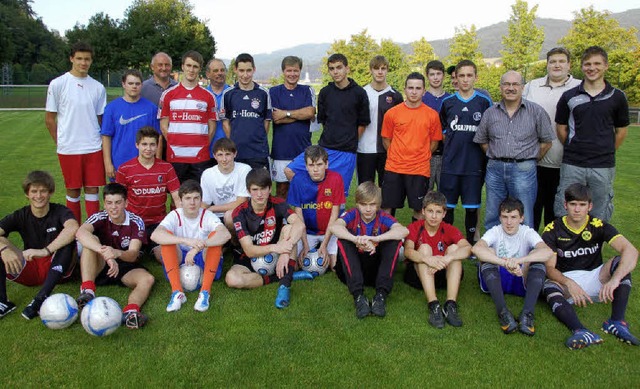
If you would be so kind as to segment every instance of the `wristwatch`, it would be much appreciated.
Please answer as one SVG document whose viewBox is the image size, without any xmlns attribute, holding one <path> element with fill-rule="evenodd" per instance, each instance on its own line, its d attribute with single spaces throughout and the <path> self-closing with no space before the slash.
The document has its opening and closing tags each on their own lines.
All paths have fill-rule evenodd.
<svg viewBox="0 0 640 389">
<path fill-rule="evenodd" d="M 291 112 L 287 111 L 286 114 L 286 116 L 287 118 L 291 118 Z"/>
</svg>

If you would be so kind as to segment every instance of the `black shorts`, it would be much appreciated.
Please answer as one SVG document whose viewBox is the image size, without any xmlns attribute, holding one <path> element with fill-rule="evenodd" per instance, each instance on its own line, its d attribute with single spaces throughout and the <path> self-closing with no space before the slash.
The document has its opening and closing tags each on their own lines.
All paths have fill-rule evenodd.
<svg viewBox="0 0 640 389">
<path fill-rule="evenodd" d="M 152 234 L 159 225 L 159 223 L 155 223 L 157 224 L 145 225 L 145 231 L 147 242 L 148 243 L 143 244 L 141 248 L 141 252 L 144 254 L 151 254 L 153 249 L 159 245 L 150 239 L 151 234 Z"/>
<path fill-rule="evenodd" d="M 399 209 L 404 207 L 405 197 L 408 201 L 409 207 L 418 212 L 422 209 L 422 201 L 427 191 L 429 178 L 421 175 L 413 175 L 394 173 L 396 172 L 385 171 L 384 179 L 382 187 L 382 204 L 381 208 L 386 209 Z"/>
<path fill-rule="evenodd" d="M 255 272 L 252 265 L 251 264 L 251 258 L 243 254 L 242 255 L 237 252 L 238 251 L 233 250 L 233 265 L 238 265 L 243 266 L 250 270 L 251 272 Z"/>
<path fill-rule="evenodd" d="M 193 179 L 200 183 L 201 176 L 204 171 L 211 166 L 210 161 L 203 161 L 205 162 L 193 163 L 172 163 L 172 165 L 181 184 L 189 179 Z"/>
<path fill-rule="evenodd" d="M 116 277 L 111 277 L 107 275 L 108 269 L 109 271 L 109 266 L 106 264 L 100 273 L 96 277 L 95 281 L 96 285 L 100 286 L 117 284 L 125 286 L 122 282 L 122 278 L 129 272 L 136 269 L 145 269 L 143 270 L 148 271 L 145 267 L 138 262 L 128 262 L 117 259 L 116 260 L 119 267 L 119 271 Z"/>
<path fill-rule="evenodd" d="M 406 264 L 403 279 L 405 283 L 414 288 L 421 290 L 424 290 L 415 268 L 415 263 L 408 261 Z M 434 275 L 434 284 L 437 289 L 443 289 L 447 287 L 446 269 L 438 270 Z M 464 270 L 463 268 L 461 275 L 460 283 L 464 277 Z"/>
<path fill-rule="evenodd" d="M 483 181 L 483 177 L 470 175 L 457 175 L 449 174 L 442 172 L 440 178 L 440 186 L 439 191 L 446 196 L 447 208 L 455 208 L 460 197 L 462 201 L 463 208 L 480 208 L 481 204 L 481 196 Z"/>
</svg>

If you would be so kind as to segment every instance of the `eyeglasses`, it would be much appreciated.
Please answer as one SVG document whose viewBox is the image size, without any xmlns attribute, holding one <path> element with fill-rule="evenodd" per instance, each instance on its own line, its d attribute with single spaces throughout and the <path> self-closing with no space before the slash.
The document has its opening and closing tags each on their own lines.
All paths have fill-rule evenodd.
<svg viewBox="0 0 640 389">
<path fill-rule="evenodd" d="M 517 87 L 522 86 L 522 83 L 518 82 L 512 82 L 514 83 L 506 82 L 502 82 L 500 85 L 503 87 Z"/>
</svg>

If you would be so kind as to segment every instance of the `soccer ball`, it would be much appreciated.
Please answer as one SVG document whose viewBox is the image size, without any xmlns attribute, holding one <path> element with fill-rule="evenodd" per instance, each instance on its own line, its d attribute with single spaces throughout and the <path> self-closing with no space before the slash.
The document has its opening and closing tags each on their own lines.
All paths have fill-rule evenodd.
<svg viewBox="0 0 640 389">
<path fill-rule="evenodd" d="M 196 265 L 190 265 L 184 264 L 180 266 L 180 281 L 185 292 L 192 292 L 200 288 L 202 284 L 203 273 L 200 267 Z"/>
<path fill-rule="evenodd" d="M 78 306 L 75 300 L 71 296 L 61 293 L 53 294 L 44 301 L 40 309 L 39 314 L 44 325 L 51 329 L 63 329 L 68 327 L 75 322 L 78 316 Z"/>
<path fill-rule="evenodd" d="M 302 270 L 308 271 L 316 277 L 325 273 L 327 268 L 323 267 L 325 263 L 325 259 L 319 256 L 318 252 L 314 248 L 308 252 L 306 256 L 302 262 Z"/>
<path fill-rule="evenodd" d="M 255 271 L 262 276 L 274 274 L 279 255 L 280 254 L 275 253 L 271 253 L 264 256 L 259 257 L 251 258 L 251 264 L 254 270 Z"/>
<path fill-rule="evenodd" d="M 81 322 L 84 328 L 89 334 L 100 337 L 109 335 L 116 331 L 121 324 L 122 316 L 122 312 L 120 307 L 116 301 L 108 297 L 96 297 L 87 304 L 83 309 L 81 315 Z"/>
</svg>

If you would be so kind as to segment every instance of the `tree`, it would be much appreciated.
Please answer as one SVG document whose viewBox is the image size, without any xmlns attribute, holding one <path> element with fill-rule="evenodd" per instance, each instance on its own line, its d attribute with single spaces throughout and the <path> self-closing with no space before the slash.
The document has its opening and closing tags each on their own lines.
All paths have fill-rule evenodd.
<svg viewBox="0 0 640 389">
<path fill-rule="evenodd" d="M 426 68 L 427 63 L 432 60 L 437 59 L 435 52 L 431 44 L 423 37 L 419 40 L 411 43 L 411 45 L 414 53 L 408 56 L 408 61 L 410 66 L 412 70 L 417 71 L 424 72 Z"/>
<path fill-rule="evenodd" d="M 483 56 L 479 49 L 479 42 L 475 25 L 472 24 L 470 29 L 468 29 L 464 26 L 456 27 L 454 35 L 451 39 L 451 42 L 447 59 L 447 63 L 457 64 L 459 62 L 464 59 L 471 60 L 477 65 L 481 65 L 483 62 Z"/>
<path fill-rule="evenodd" d="M 127 63 L 125 55 L 125 42 L 119 20 L 111 18 L 103 13 L 98 13 L 90 18 L 87 26 L 76 24 L 73 29 L 66 32 L 66 37 L 69 43 L 72 44 L 78 41 L 83 41 L 91 44 L 94 50 L 94 61 L 91 68 L 92 73 L 99 74 L 98 78 L 104 82 L 111 84 L 110 76 L 110 72 L 120 70 L 126 67 Z M 115 85 L 119 85 L 119 80 L 115 80 Z"/>
<path fill-rule="evenodd" d="M 198 19 L 193 13 L 193 7 L 188 0 L 135 0 L 127 10 L 122 24 L 124 40 L 127 44 L 126 57 L 129 66 L 140 67 L 148 65 L 151 57 L 158 51 L 164 51 L 172 57 L 174 66 L 179 66 L 182 54 L 189 50 L 196 50 L 202 54 L 206 63 L 216 52 L 215 42 L 205 21 Z"/>
<path fill-rule="evenodd" d="M 542 28 L 535 25 L 536 13 L 539 5 L 534 6 L 529 10 L 527 1 L 522 0 L 516 0 L 515 4 L 511 5 L 512 11 L 508 23 L 508 35 L 503 36 L 502 43 L 504 50 L 499 51 L 502 55 L 504 64 L 507 69 L 522 71 L 525 77 L 529 66 L 538 60 L 544 39 L 544 32 Z"/>
<path fill-rule="evenodd" d="M 349 76 L 362 86 L 370 82 L 371 78 L 369 66 L 370 60 L 376 55 L 384 55 L 390 62 L 388 80 L 393 80 L 388 83 L 396 88 L 404 84 L 404 78 L 408 72 L 408 68 L 405 59 L 405 55 L 401 48 L 390 40 L 382 40 L 380 45 L 371 37 L 365 29 L 358 34 L 352 35 L 350 41 L 340 40 L 334 41 L 327 53 L 329 55 L 336 53 L 344 54 L 347 58 L 350 71 Z M 327 83 L 331 81 L 326 66 L 322 66 L 321 71 L 323 75 L 323 83 Z M 327 58 L 323 58 L 323 64 L 326 63 Z"/>
<path fill-rule="evenodd" d="M 630 96 L 640 96 L 638 78 L 640 78 L 640 61 L 637 53 L 640 51 L 640 44 L 636 36 L 637 31 L 634 27 L 626 29 L 620 26 L 618 21 L 612 18 L 609 12 L 605 11 L 601 12 L 596 10 L 591 6 L 574 13 L 575 17 L 572 26 L 567 35 L 560 40 L 560 44 L 564 45 L 571 53 L 573 58 L 572 65 L 572 72 L 575 76 L 580 74 L 580 59 L 582 54 L 587 47 L 595 45 L 603 47 L 608 54 L 609 69 L 607 73 L 607 80 L 626 92 Z M 631 102 L 639 102 L 634 100 L 630 97 Z"/>
</svg>

